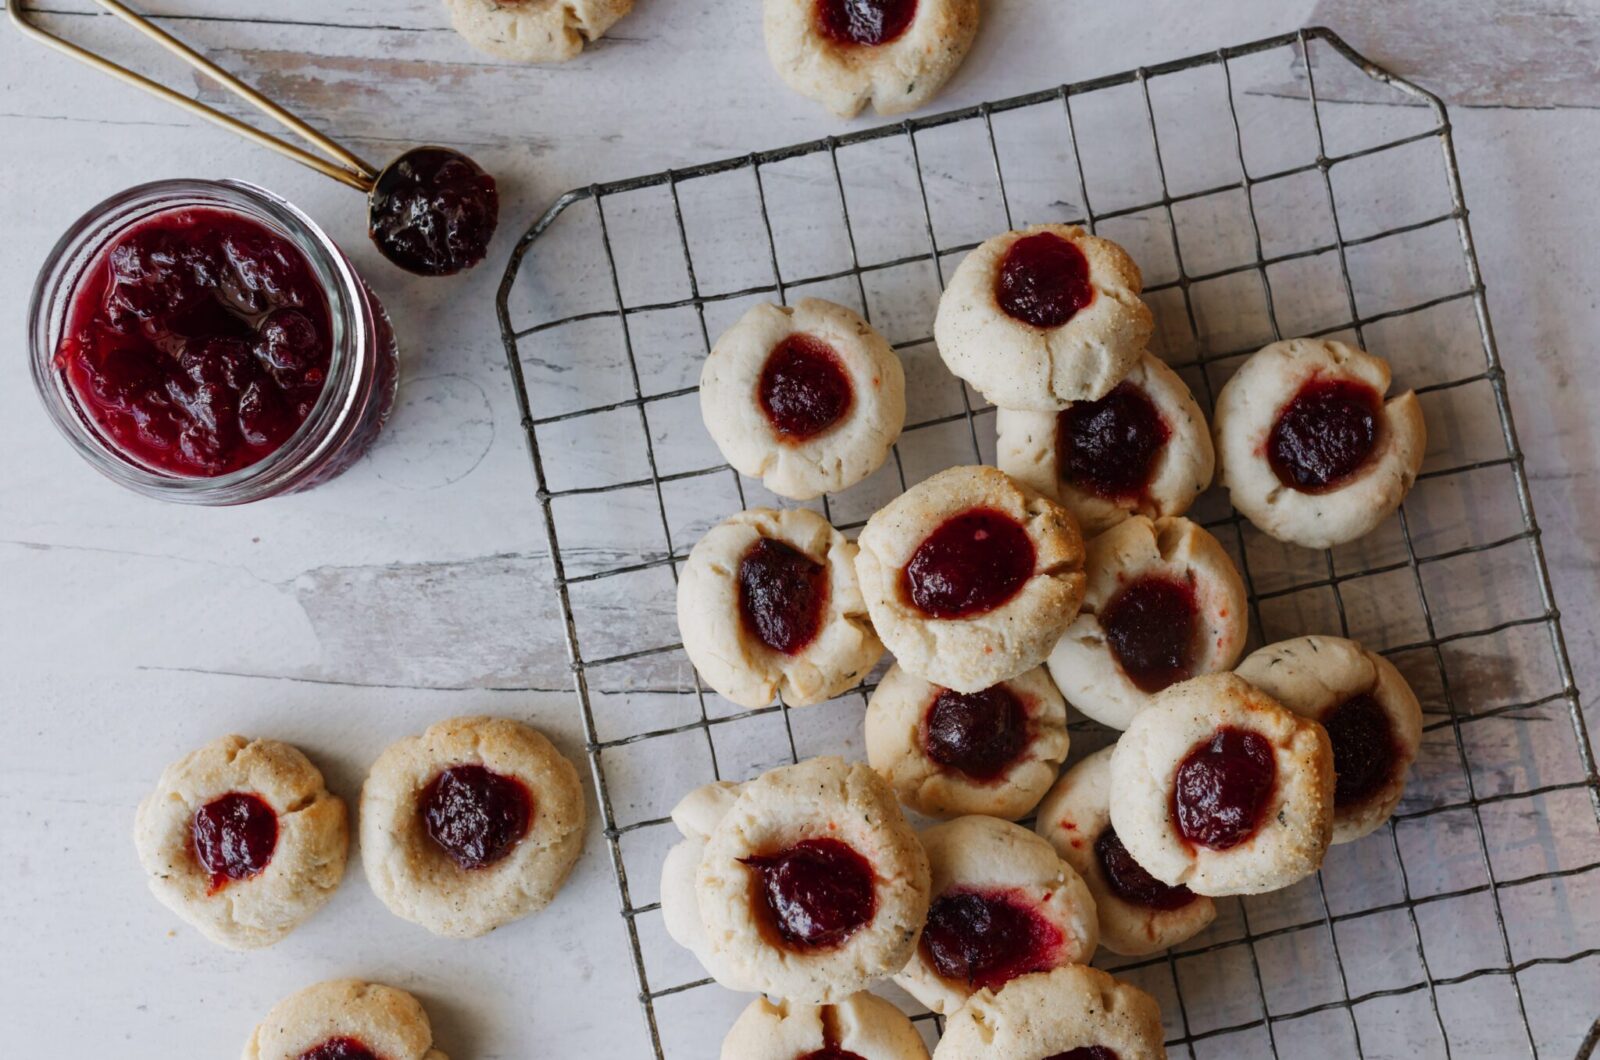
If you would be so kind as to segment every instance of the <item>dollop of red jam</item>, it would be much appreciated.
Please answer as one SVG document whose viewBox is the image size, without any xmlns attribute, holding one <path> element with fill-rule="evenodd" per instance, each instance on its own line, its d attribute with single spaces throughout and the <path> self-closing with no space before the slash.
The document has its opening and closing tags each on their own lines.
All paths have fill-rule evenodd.
<svg viewBox="0 0 1600 1060">
<path fill-rule="evenodd" d="M 301 1054 L 296 1060 L 381 1060 L 366 1045 L 357 1039 L 349 1037 L 339 1037 L 324 1042 Z"/>
<path fill-rule="evenodd" d="M 527 834 L 534 814 L 533 799 L 526 785 L 516 778 L 494 772 L 480 765 L 466 764 L 444 769 L 422 790 L 418 804 L 424 827 L 431 840 L 462 869 L 473 870 L 502 861 Z"/>
<path fill-rule="evenodd" d="M 762 537 L 745 554 L 740 563 L 739 574 L 741 619 L 748 631 L 773 650 L 790 655 L 799 653 L 814 640 L 821 627 L 829 595 L 828 567 L 782 541 Z"/>
<path fill-rule="evenodd" d="M 891 42 L 903 35 L 914 19 L 917 9 L 917 0 L 816 0 L 816 21 L 823 35 L 838 44 L 876 46 Z"/>
<path fill-rule="evenodd" d="M 1268 436 L 1265 453 L 1274 472 L 1282 484 L 1298 491 L 1314 493 L 1335 488 L 1357 472 L 1371 456 L 1377 445 L 1382 405 L 1381 396 L 1371 387 L 1359 381 L 1318 377 L 1306 383 L 1281 411 Z"/>
<path fill-rule="evenodd" d="M 853 390 L 848 376 L 832 347 L 811 335 L 795 334 L 786 338 L 771 350 L 762 370 L 758 386 L 759 403 L 773 427 L 785 441 L 802 442 L 821 434 L 836 424 L 848 413 L 853 401 Z"/>
<path fill-rule="evenodd" d="M 996 989 L 1017 976 L 1054 967 L 1063 938 L 1061 930 L 1038 913 L 1035 906 L 1023 896 L 1006 891 L 963 891 L 946 892 L 932 903 L 920 944 L 928 961 L 941 976 L 979 988 Z"/>
<path fill-rule="evenodd" d="M 1096 840 L 1094 849 L 1102 871 L 1112 892 L 1127 902 L 1160 911 L 1169 911 L 1183 908 L 1195 899 L 1193 892 L 1183 885 L 1169 886 L 1150 875 L 1128 852 L 1112 827 L 1108 826 Z"/>
<path fill-rule="evenodd" d="M 988 508 L 974 508 L 948 519 L 921 542 L 903 572 L 904 591 L 917 608 L 936 619 L 960 618 L 991 611 L 1011 599 L 1034 573 L 1035 549 L 1024 527 L 1004 512 Z"/>
<path fill-rule="evenodd" d="M 1223 726 L 1209 739 L 1193 748 L 1178 767 L 1173 797 L 1175 814 L 1180 834 L 1189 842 L 1215 850 L 1227 850 L 1247 840 L 1256 832 L 1269 805 L 1276 781 L 1276 760 L 1270 743 L 1256 732 Z"/>
<path fill-rule="evenodd" d="M 836 1044 L 828 1044 L 822 1049 L 811 1052 L 802 1056 L 797 1060 L 867 1060 L 855 1052 L 843 1049 Z"/>
<path fill-rule="evenodd" d="M 769 924 L 783 942 L 800 949 L 824 949 L 840 945 L 872 919 L 878 906 L 872 865 L 846 842 L 827 837 L 803 840 L 781 851 L 740 859 L 758 875 L 759 907 L 763 909 Z"/>
<path fill-rule="evenodd" d="M 203 805 L 194 813 L 191 824 L 191 836 L 196 859 L 209 875 L 211 889 L 214 894 L 231 882 L 253 877 L 264 871 L 273 856 L 278 836 L 278 818 L 273 808 L 257 795 L 241 792 L 230 792 Z"/>
<path fill-rule="evenodd" d="M 1089 494 L 1116 501 L 1136 500 L 1145 496 L 1152 480 L 1158 460 L 1171 434 L 1168 424 L 1143 390 L 1130 383 L 1122 382 L 1101 400 L 1074 402 L 1058 414 L 1058 474 L 1062 480 Z"/>
<path fill-rule="evenodd" d="M 1094 300 L 1095 291 L 1089 279 L 1089 263 L 1077 245 L 1052 232 L 1040 232 L 1014 241 L 1002 258 L 997 273 L 995 295 L 997 303 L 1009 316 L 1040 328 L 1060 328 Z"/>
<path fill-rule="evenodd" d="M 1092 1045 L 1079 1047 L 1044 1058 L 1044 1060 L 1120 1060 L 1119 1055 L 1116 1051 L 1108 1047 L 1099 1045 Z"/>
<path fill-rule="evenodd" d="M 1346 700 L 1325 714 L 1321 720 L 1332 745 L 1336 775 L 1335 807 L 1354 806 L 1374 796 L 1391 780 L 1399 753 L 1389 715 L 1372 695 L 1363 693 Z"/>
<path fill-rule="evenodd" d="M 467 156 L 441 147 L 417 147 L 406 152 L 382 171 L 371 195 L 369 214 L 371 238 L 386 258 L 406 271 L 429 276 L 454 274 L 482 262 L 497 225 L 499 201 L 495 180 Z"/>
<path fill-rule="evenodd" d="M 54 360 L 84 413 L 107 443 L 136 464 L 175 476 L 201 478 L 221 476 L 255 463 L 284 444 L 310 413 L 324 387 L 332 353 L 330 307 L 307 259 L 292 243 L 262 223 L 238 213 L 214 208 L 186 208 L 155 214 L 118 235 L 86 269 L 71 297 L 66 323 Z"/>
<path fill-rule="evenodd" d="M 928 709 L 923 728 L 923 741 L 927 755 L 939 764 L 979 781 L 991 781 L 1000 778 L 1021 756 L 1029 741 L 1027 713 L 1020 699 L 1002 683 L 969 695 L 941 688 Z"/>
<path fill-rule="evenodd" d="M 1112 653 L 1134 685 L 1146 693 L 1154 693 L 1192 675 L 1199 636 L 1199 609 L 1192 583 L 1153 575 L 1138 578 L 1119 589 L 1101 610 L 1100 621 Z"/>
</svg>

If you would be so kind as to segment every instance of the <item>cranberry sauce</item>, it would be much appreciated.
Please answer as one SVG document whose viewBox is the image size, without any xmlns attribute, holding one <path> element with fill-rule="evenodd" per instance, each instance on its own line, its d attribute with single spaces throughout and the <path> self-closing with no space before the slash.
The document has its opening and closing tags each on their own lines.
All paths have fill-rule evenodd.
<svg viewBox="0 0 1600 1060">
<path fill-rule="evenodd" d="M 325 1041 L 301 1054 L 296 1060 L 381 1060 L 364 1043 L 352 1037 L 340 1037 Z"/>
<path fill-rule="evenodd" d="M 975 508 L 948 519 L 921 542 L 902 574 L 906 594 L 918 609 L 935 618 L 949 619 L 966 617 L 996 609 L 1014 596 L 1033 573 L 1036 553 L 1024 527 L 1006 514 L 995 509 Z"/>
<path fill-rule="evenodd" d="M 1094 849 L 1101 869 L 1111 891 L 1126 902 L 1159 911 L 1169 911 L 1183 908 L 1195 899 L 1195 895 L 1185 886 L 1169 886 L 1151 876 L 1129 853 L 1112 827 L 1108 825 L 1095 842 Z"/>
<path fill-rule="evenodd" d="M 332 353 L 330 306 L 307 260 L 293 244 L 261 223 L 239 213 L 213 208 L 187 208 L 156 214 L 120 234 L 86 270 L 74 292 L 55 358 L 81 409 L 107 443 L 140 466 L 182 477 L 216 477 L 251 465 L 281 447 L 309 415 L 324 387 Z"/>
<path fill-rule="evenodd" d="M 1044 1058 L 1044 1060 L 1120 1060 L 1119 1055 L 1116 1051 L 1108 1047 L 1099 1045 L 1092 1045 L 1079 1047 Z"/>
<path fill-rule="evenodd" d="M 1304 492 L 1317 492 L 1337 487 L 1361 468 L 1376 448 L 1382 404 L 1380 394 L 1364 383 L 1347 379 L 1314 378 L 1302 387 L 1279 414 L 1266 442 L 1266 456 L 1276 476 L 1287 487 Z"/>
<path fill-rule="evenodd" d="M 493 864 L 506 857 L 528 832 L 534 812 L 532 795 L 522 781 L 473 763 L 444 769 L 421 791 L 418 808 L 427 834 L 434 843 L 462 869 L 473 870 Z"/>
<path fill-rule="evenodd" d="M 1064 325 L 1094 300 L 1095 292 L 1089 281 L 1089 264 L 1084 254 L 1074 243 L 1047 230 L 1016 240 L 1001 259 L 996 278 L 995 296 L 998 304 L 1009 316 L 1041 328 L 1054 328 Z"/>
<path fill-rule="evenodd" d="M 1000 684 L 969 695 L 942 688 L 931 703 L 923 724 L 923 742 L 927 755 L 939 764 L 979 781 L 993 781 L 1003 776 L 1022 754 L 1029 741 L 1027 713 L 1020 699 L 1005 684 Z"/>
<path fill-rule="evenodd" d="M 1392 779 L 1398 754 L 1389 715 L 1372 695 L 1364 693 L 1351 698 L 1327 712 L 1321 719 L 1332 745 L 1336 775 L 1335 806 L 1340 808 L 1356 805 L 1374 796 Z"/>
<path fill-rule="evenodd" d="M 1085 492 L 1111 500 L 1132 501 L 1146 496 L 1159 458 L 1172 432 L 1144 390 L 1124 381 L 1099 401 L 1075 401 L 1058 415 L 1057 450 L 1058 476 L 1065 482 Z"/>
<path fill-rule="evenodd" d="M 838 44 L 876 46 L 891 42 L 902 35 L 914 19 L 917 9 L 917 0 L 816 0 L 816 21 L 823 35 Z"/>
<path fill-rule="evenodd" d="M 1249 839 L 1257 830 L 1270 803 L 1276 780 L 1275 755 L 1269 742 L 1257 733 L 1225 726 L 1190 751 L 1177 769 L 1173 799 L 1179 831 L 1187 841 L 1216 850 L 1227 850 Z"/>
<path fill-rule="evenodd" d="M 1099 618 L 1113 656 L 1136 687 L 1149 694 L 1192 676 L 1199 636 L 1199 609 L 1192 583 L 1154 575 L 1142 577 L 1120 588 L 1103 607 Z"/>
<path fill-rule="evenodd" d="M 851 383 L 835 352 L 827 343 L 807 334 L 794 334 L 781 341 L 770 353 L 761 372 L 758 387 L 760 405 L 775 430 L 786 441 L 803 442 L 823 433 L 842 419 L 850 410 L 853 400 Z"/>
<path fill-rule="evenodd" d="M 495 180 L 464 154 L 440 147 L 418 147 L 406 152 L 380 173 L 369 203 L 370 236 L 382 254 L 398 267 L 422 275 L 450 275 L 482 262 L 498 221 L 498 195 Z"/>
<path fill-rule="evenodd" d="M 278 818 L 273 808 L 257 795 L 240 792 L 230 792 L 203 805 L 194 813 L 191 824 L 191 836 L 196 859 L 209 875 L 211 889 L 214 894 L 231 882 L 253 877 L 264 871 L 273 856 L 278 836 Z"/>
<path fill-rule="evenodd" d="M 769 924 L 783 942 L 795 948 L 816 949 L 838 946 L 871 920 L 877 909 L 874 872 L 869 862 L 845 842 L 825 837 L 805 840 L 778 852 L 741 859 L 759 876 L 758 904 L 765 909 Z"/>
<path fill-rule="evenodd" d="M 932 904 L 920 943 L 924 954 L 940 976 L 976 987 L 998 988 L 1017 976 L 1052 968 L 1063 939 L 1060 929 L 1042 917 L 1024 897 L 1010 892 L 953 891 L 940 896 Z"/>
<path fill-rule="evenodd" d="M 773 650 L 790 655 L 798 654 L 815 639 L 821 627 L 829 596 L 828 568 L 783 541 L 762 537 L 745 554 L 740 563 L 739 574 L 741 618 L 747 631 Z"/>
</svg>

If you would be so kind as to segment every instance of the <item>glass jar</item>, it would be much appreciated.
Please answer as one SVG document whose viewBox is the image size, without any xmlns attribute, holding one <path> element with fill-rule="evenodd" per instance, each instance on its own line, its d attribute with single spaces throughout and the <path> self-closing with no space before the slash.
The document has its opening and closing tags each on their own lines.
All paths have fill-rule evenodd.
<svg viewBox="0 0 1600 1060">
<path fill-rule="evenodd" d="M 103 201 L 76 222 L 52 249 L 36 282 L 29 309 L 30 360 L 35 385 L 54 423 L 89 464 L 121 485 L 157 499 L 203 505 L 233 505 L 304 490 L 333 478 L 351 465 L 378 435 L 392 408 L 398 381 L 398 350 L 387 314 L 338 246 L 304 213 L 267 190 L 239 181 L 169 180 L 137 186 Z M 322 390 L 298 427 L 276 448 L 242 468 L 210 477 L 188 476 L 150 466 L 116 444 L 80 399 L 58 354 L 80 285 L 92 268 L 105 268 L 107 246 L 120 235 L 156 216 L 192 208 L 235 214 L 264 227 L 296 248 L 328 304 L 331 351 Z"/>
</svg>

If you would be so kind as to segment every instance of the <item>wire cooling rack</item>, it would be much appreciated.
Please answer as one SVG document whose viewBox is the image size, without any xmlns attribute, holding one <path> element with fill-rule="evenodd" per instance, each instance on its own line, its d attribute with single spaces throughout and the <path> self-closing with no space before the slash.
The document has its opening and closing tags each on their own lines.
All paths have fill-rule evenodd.
<svg viewBox="0 0 1600 1060">
<path fill-rule="evenodd" d="M 1325 28 L 1305 31 L 936 116 L 567 193 L 519 241 L 498 294 L 498 311 L 537 482 L 600 805 L 651 1048 L 658 1058 L 710 1055 L 744 999 L 719 989 L 663 933 L 655 891 L 662 855 L 677 837 L 666 813 L 687 788 L 824 752 L 860 756 L 860 713 L 871 685 L 818 708 L 741 710 L 703 687 L 678 645 L 672 605 L 678 566 L 700 533 L 736 509 L 778 501 L 722 463 L 700 424 L 694 383 L 712 338 L 754 302 L 818 294 L 857 307 L 888 335 L 907 363 L 909 421 L 891 462 L 874 477 L 818 506 L 847 533 L 907 485 L 945 466 L 993 458 L 993 410 L 942 369 L 929 336 L 938 292 L 959 257 L 992 233 L 1040 220 L 1076 221 L 1126 244 L 1143 266 L 1162 353 L 1206 405 L 1242 357 L 1265 342 L 1296 333 L 1346 338 L 1384 354 L 1425 403 L 1431 447 L 1417 486 L 1398 516 L 1365 540 L 1321 554 L 1272 543 L 1210 493 L 1194 511 L 1233 553 L 1249 586 L 1254 644 L 1309 632 L 1342 632 L 1383 650 L 1409 677 L 1426 706 L 1426 738 L 1405 800 L 1387 829 L 1333 851 L 1319 876 L 1278 894 L 1225 902 L 1208 932 L 1159 958 L 1100 962 L 1159 998 L 1174 1056 L 1590 1055 L 1600 994 L 1600 788 L 1546 566 L 1465 207 L 1446 109 L 1435 96 L 1369 63 Z M 1111 738 L 1091 723 L 1074 722 L 1074 756 Z M 919 1024 L 931 1042 L 938 1022 L 923 1012 Z"/>
</svg>

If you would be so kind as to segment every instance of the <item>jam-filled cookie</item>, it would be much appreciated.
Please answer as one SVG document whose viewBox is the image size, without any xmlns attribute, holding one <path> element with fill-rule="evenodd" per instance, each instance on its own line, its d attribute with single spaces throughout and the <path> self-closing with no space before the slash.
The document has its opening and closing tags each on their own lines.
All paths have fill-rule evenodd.
<svg viewBox="0 0 1600 1060">
<path fill-rule="evenodd" d="M 1212 898 L 1195 894 L 1186 887 L 1165 885 L 1145 871 L 1123 845 L 1110 821 L 1110 760 L 1114 748 L 1107 747 L 1085 758 L 1066 772 L 1040 805 L 1035 828 L 1083 878 L 1096 902 L 1101 946 L 1125 956 L 1141 956 L 1165 950 L 1196 935 L 1212 922 L 1217 912 Z"/>
<path fill-rule="evenodd" d="M 287 997 L 274 1006 L 255 1029 L 244 1049 L 243 1060 L 449 1060 L 442 1051 L 434 1048 L 431 1024 L 422 1006 L 411 994 L 393 987 L 349 978 L 318 983 Z"/>
<path fill-rule="evenodd" d="M 1422 737 L 1422 711 L 1413 689 L 1390 661 L 1348 639 L 1312 635 L 1268 645 L 1247 656 L 1235 672 L 1297 714 L 1321 723 L 1331 741 L 1336 775 L 1332 843 L 1343 843 L 1366 836 L 1389 818 L 1401 798 L 1410 766 L 1416 758 Z"/>
<path fill-rule="evenodd" d="M 997 413 L 997 466 L 1017 480 L 1059 500 L 1075 515 L 1085 536 L 1093 537 L 1135 513 L 1154 517 L 1182 515 L 1211 482 L 1214 468 L 1214 450 L 1209 429 L 1194 397 L 1179 375 L 1157 357 L 1145 352 L 1126 377 L 1101 399 L 1073 402 L 1059 412 L 1024 411 L 1001 407 Z"/>
<path fill-rule="evenodd" d="M 725 459 L 741 474 L 762 479 L 766 488 L 784 497 L 802 500 L 845 489 L 869 476 L 881 466 L 901 432 L 905 417 L 904 372 L 898 356 L 880 333 L 853 311 L 831 302 L 807 298 L 791 307 L 763 303 L 752 308 L 718 339 L 703 366 L 699 391 L 703 421 Z"/>
<path fill-rule="evenodd" d="M 1342 342 L 1296 338 L 1271 344 L 1251 356 L 1218 394 L 1213 423 L 1222 482 L 1234 507 L 1264 533 L 1279 540 L 1319 549 L 1345 543 L 1367 534 L 1399 507 L 1417 477 L 1426 448 L 1426 430 L 1420 402 L 1411 390 L 1386 399 L 1392 376 L 1386 361 Z"/>
<path fill-rule="evenodd" d="M 1143 285 L 1140 270 L 1122 247 L 1071 225 L 1043 224 L 993 237 L 972 251 L 959 265 L 940 299 L 933 333 L 947 367 L 1000 408 L 1055 412 L 1075 402 L 1103 399 L 1138 364 L 1154 329 L 1152 313 L 1139 297 Z"/>
<path fill-rule="evenodd" d="M 1048 790 L 1069 750 L 1065 703 L 1041 666 L 976 693 L 960 693 L 934 685 L 896 666 L 889 670 L 870 697 L 865 717 L 865 743 L 869 763 L 890 782 L 903 804 L 925 815 L 943 818 L 979 813 L 1014 821 L 1030 812 Z"/>
<path fill-rule="evenodd" d="M 1264 893 L 1294 884 L 1319 869 L 1331 837 L 1335 781 L 1332 748 L 1322 726 L 1293 713 L 1238 676 L 1228 673 L 1197 677 L 1163 691 L 1133 722 L 1117 743 L 1111 759 L 1110 818 L 1117 835 L 1135 861 L 1159 882 L 1211 896 Z"/>
<path fill-rule="evenodd" d="M 454 27 L 472 47 L 496 57 L 521 62 L 559 62 L 574 58 L 632 10 L 634 0 L 444 0 Z"/>
<path fill-rule="evenodd" d="M 299 750 L 285 743 L 229 735 L 198 749 L 164 771 L 155 790 L 138 807 L 134 840 L 153 895 L 213 942 L 236 949 L 263 947 L 279 941 L 328 901 L 343 877 L 349 840 L 345 802 L 329 793 L 320 772 Z"/>
<path fill-rule="evenodd" d="M 1133 1060 L 1165 1060 L 1164 1035 L 1158 1003 L 1150 995 L 1095 968 L 1068 964 L 1048 972 L 1017 978 L 998 991 L 981 990 L 946 1023 L 945 1031 L 934 1053 L 935 1060 Z"/>
<path fill-rule="evenodd" d="M 965 693 L 977 692 L 1037 667 L 1076 614 L 1083 595 L 1083 544 L 1074 519 L 1064 508 L 991 467 L 952 467 L 920 483 L 874 514 L 860 533 L 856 568 L 872 623 L 902 668 L 937 685 Z"/>
<path fill-rule="evenodd" d="M 1098 929 L 1094 900 L 1082 879 L 1046 842 L 1020 825 L 986 816 L 967 816 L 926 829 L 921 835 L 932 873 L 932 899 L 915 955 L 894 980 L 935 1013 L 952 1014 L 978 989 L 998 989 L 1018 976 L 1089 961 L 1097 947 Z"/>
<path fill-rule="evenodd" d="M 841 117 L 853 117 L 870 101 L 878 114 L 889 115 L 914 110 L 932 99 L 963 61 L 976 34 L 980 16 L 980 0 L 764 0 L 764 33 L 769 60 L 781 78 L 797 93 L 820 102 Z"/>
<path fill-rule="evenodd" d="M 746 708 L 768 705 L 778 693 L 790 707 L 820 703 L 856 685 L 881 657 L 884 649 L 869 620 L 854 566 L 858 549 L 819 515 L 807 510 L 753 509 L 737 513 L 709 531 L 695 546 L 680 573 L 676 612 L 685 652 L 704 680 L 721 695 Z"/>
<path fill-rule="evenodd" d="M 374 764 L 362 790 L 360 835 L 365 873 L 375 893 L 394 914 L 445 937 L 472 938 L 544 908 L 557 893 L 581 852 L 587 813 L 577 772 L 542 733 L 511 719 L 473 716 L 446 720 L 389 747 Z"/>
<path fill-rule="evenodd" d="M 721 1049 L 721 1060 L 921 1060 L 928 1060 L 928 1052 L 912 1021 L 889 1001 L 863 991 L 832 1005 L 808 1005 L 780 999 L 774 1002 L 762 997 L 751 1002 L 728 1032 Z"/>
<path fill-rule="evenodd" d="M 1089 542 L 1086 565 L 1088 583 L 1082 610 L 1051 652 L 1048 663 L 1051 677 L 1071 705 L 1094 720 L 1124 730 L 1160 690 L 1190 677 L 1231 669 L 1243 649 L 1249 631 L 1246 589 L 1229 555 L 1214 536 L 1187 518 L 1134 516 Z"/>
</svg>

